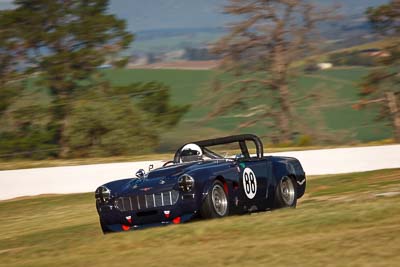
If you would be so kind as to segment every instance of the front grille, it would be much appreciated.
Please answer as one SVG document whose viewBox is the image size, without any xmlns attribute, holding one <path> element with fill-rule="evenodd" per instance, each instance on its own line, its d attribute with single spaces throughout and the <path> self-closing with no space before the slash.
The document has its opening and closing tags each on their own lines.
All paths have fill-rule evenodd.
<svg viewBox="0 0 400 267">
<path fill-rule="evenodd" d="M 173 191 L 168 191 L 155 194 L 139 195 L 127 197 L 123 197 L 117 198 L 116 203 L 117 207 L 122 211 L 137 211 L 150 208 L 155 208 L 173 205 L 178 201 L 179 196 L 179 192 L 175 190 L 171 190 Z"/>
</svg>

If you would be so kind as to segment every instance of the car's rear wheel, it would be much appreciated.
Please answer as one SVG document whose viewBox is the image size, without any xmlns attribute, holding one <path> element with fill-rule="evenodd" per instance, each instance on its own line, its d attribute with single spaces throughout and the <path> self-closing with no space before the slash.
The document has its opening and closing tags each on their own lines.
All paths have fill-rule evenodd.
<svg viewBox="0 0 400 267">
<path fill-rule="evenodd" d="M 224 186 L 220 181 L 216 180 L 210 188 L 201 208 L 200 213 L 203 218 L 217 218 L 227 216 L 229 213 L 228 197 L 224 189 Z"/>
<path fill-rule="evenodd" d="M 276 188 L 275 199 L 275 208 L 292 207 L 292 208 L 296 207 L 297 201 L 297 195 L 296 184 L 293 179 L 287 176 L 284 176 L 280 181 Z"/>
</svg>

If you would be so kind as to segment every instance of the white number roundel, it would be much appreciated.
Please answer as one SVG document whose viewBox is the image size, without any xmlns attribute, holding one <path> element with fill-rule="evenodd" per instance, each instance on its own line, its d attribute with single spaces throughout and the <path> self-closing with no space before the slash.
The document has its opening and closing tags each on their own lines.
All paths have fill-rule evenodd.
<svg viewBox="0 0 400 267">
<path fill-rule="evenodd" d="M 253 171 L 249 168 L 245 168 L 243 172 L 243 185 L 244 191 L 246 195 L 249 199 L 253 199 L 255 197 L 257 190 L 257 182 L 256 177 Z"/>
</svg>

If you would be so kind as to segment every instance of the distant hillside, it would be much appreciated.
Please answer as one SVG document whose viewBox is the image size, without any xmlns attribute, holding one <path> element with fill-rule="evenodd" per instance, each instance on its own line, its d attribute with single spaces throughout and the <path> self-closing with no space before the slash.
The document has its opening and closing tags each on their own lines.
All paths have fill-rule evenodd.
<svg viewBox="0 0 400 267">
<path fill-rule="evenodd" d="M 171 0 L 167 1 L 163 0 L 154 0 L 150 1 L 136 0 L 127 1 L 121 0 L 111 0 L 110 11 L 127 20 L 129 30 L 136 34 L 136 40 L 132 47 L 131 52 L 138 53 L 154 53 L 165 52 L 183 49 L 187 47 L 201 47 L 216 40 L 225 33 L 224 28 L 226 24 L 235 20 L 233 16 L 222 13 L 223 6 L 227 3 L 227 0 Z M 336 23 L 324 25 L 321 31 L 326 39 L 332 40 L 335 45 L 334 49 L 343 48 L 347 46 L 356 45 L 371 41 L 371 39 L 364 39 L 369 32 L 369 28 L 366 22 L 364 15 L 365 10 L 370 6 L 376 6 L 388 2 L 388 0 L 323 0 L 325 1 L 309 0 L 317 4 L 325 6 L 340 5 L 340 12 L 343 17 Z"/>
<path fill-rule="evenodd" d="M 160 29 L 135 32 L 135 41 L 130 52 L 134 53 L 157 53 L 166 52 L 188 48 L 195 48 L 204 47 L 213 42 L 226 33 L 226 30 L 222 27 L 217 28 L 188 28 L 166 29 Z"/>
<path fill-rule="evenodd" d="M 132 53 L 160 53 L 184 49 L 190 47 L 196 47 L 194 48 L 204 47 L 211 43 L 215 42 L 220 37 L 227 33 L 226 27 L 185 28 L 158 29 L 139 31 L 135 33 L 136 38 L 131 50 Z M 344 17 L 340 20 L 333 22 L 325 23 L 321 25 L 319 31 L 325 40 L 330 40 L 329 45 L 325 50 L 334 50 L 351 46 L 358 45 L 368 42 L 375 41 L 374 37 L 370 35 L 371 31 L 370 27 L 362 14 Z"/>
</svg>

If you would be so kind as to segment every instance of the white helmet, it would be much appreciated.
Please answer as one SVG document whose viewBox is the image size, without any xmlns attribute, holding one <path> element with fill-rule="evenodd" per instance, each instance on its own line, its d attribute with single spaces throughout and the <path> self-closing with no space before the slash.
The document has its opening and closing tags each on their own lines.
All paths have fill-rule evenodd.
<svg viewBox="0 0 400 267">
<path fill-rule="evenodd" d="M 196 144 L 192 144 L 187 144 L 181 149 L 180 156 L 180 162 L 184 162 L 197 161 L 202 159 L 203 153 L 201 147 Z"/>
</svg>

